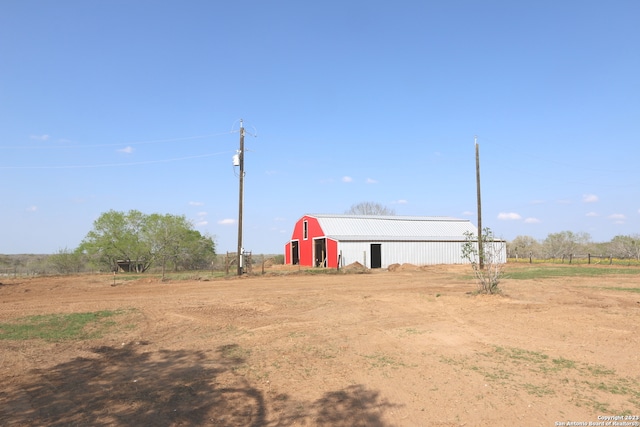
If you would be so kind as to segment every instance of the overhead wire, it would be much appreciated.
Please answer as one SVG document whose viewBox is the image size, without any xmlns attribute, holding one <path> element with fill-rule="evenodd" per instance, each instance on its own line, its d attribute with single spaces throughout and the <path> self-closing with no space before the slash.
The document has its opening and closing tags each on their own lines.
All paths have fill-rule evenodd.
<svg viewBox="0 0 640 427">
<path fill-rule="evenodd" d="M 54 149 L 59 148 L 63 149 L 72 148 L 83 148 L 114 147 L 126 145 L 128 146 L 133 145 L 154 144 L 172 142 L 201 139 L 226 135 L 234 133 L 234 131 L 223 132 L 214 134 L 202 135 L 186 137 L 163 139 L 146 141 L 128 142 L 101 144 L 68 144 L 64 145 L 60 144 L 40 145 L 34 146 L 25 145 L 21 146 L 0 146 L 0 149 Z"/>
<path fill-rule="evenodd" d="M 5 170 L 10 169 L 14 170 L 19 169 L 28 169 L 32 170 L 39 169 L 84 169 L 95 168 L 112 167 L 135 166 L 151 164 L 165 163 L 210 157 L 218 155 L 227 154 L 236 151 L 226 151 L 222 152 L 213 153 L 167 159 L 134 162 L 118 163 L 114 163 L 91 165 L 73 165 L 51 166 L 0 166 L 0 170 Z"/>
<path fill-rule="evenodd" d="M 18 166 L 0 166 L 0 170 L 43 170 L 48 169 L 52 170 L 71 169 L 84 169 L 114 167 L 123 167 L 174 162 L 215 156 L 229 153 L 235 151 L 223 151 L 214 153 L 155 160 L 132 162 L 97 164 L 69 165 Z M 185 137 L 121 143 L 97 144 L 84 145 L 80 144 L 76 145 L 66 145 L 24 146 L 0 146 L 0 149 L 44 149 L 42 148 L 67 149 L 95 148 L 104 147 L 117 147 L 138 145 L 166 143 L 191 140 L 208 138 L 226 135 L 234 133 L 232 129 L 231 131 L 223 132 L 212 134 Z"/>
</svg>

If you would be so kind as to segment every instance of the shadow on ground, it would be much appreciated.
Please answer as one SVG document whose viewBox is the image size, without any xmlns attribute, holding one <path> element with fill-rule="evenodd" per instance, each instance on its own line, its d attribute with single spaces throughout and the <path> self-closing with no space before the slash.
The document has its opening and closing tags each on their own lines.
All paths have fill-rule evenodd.
<svg viewBox="0 0 640 427">
<path fill-rule="evenodd" d="M 284 394 L 266 396 L 242 376 L 233 374 L 233 370 L 246 362 L 242 356 L 234 354 L 234 345 L 217 348 L 214 356 L 201 351 L 171 350 L 144 352 L 142 346 L 127 345 L 120 347 L 100 347 L 93 349 L 94 357 L 80 357 L 47 370 L 34 370 L 30 381 L 20 384 L 13 384 L 0 391 L 0 425 L 95 426 L 175 426 L 179 425 L 254 426 L 318 425 L 323 426 L 384 426 L 381 416 L 385 408 L 395 406 L 380 397 L 378 393 L 357 385 L 327 393 L 315 402 L 306 402 L 293 399 Z"/>
</svg>

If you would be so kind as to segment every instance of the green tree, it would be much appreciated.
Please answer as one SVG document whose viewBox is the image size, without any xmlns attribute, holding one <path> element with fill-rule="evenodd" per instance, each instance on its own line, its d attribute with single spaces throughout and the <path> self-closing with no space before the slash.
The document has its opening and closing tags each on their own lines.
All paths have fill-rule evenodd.
<svg viewBox="0 0 640 427">
<path fill-rule="evenodd" d="M 172 267 L 175 272 L 180 268 L 191 269 L 199 267 L 203 264 L 211 261 L 215 253 L 215 246 L 212 238 L 203 235 L 197 231 L 192 229 L 192 225 L 184 216 L 151 214 L 147 219 L 144 239 L 149 242 L 154 259 L 161 265 L 163 278 L 167 269 Z"/>
<path fill-rule="evenodd" d="M 86 253 L 92 262 L 100 266 L 109 268 L 115 271 L 118 267 L 118 261 L 130 262 L 136 272 L 144 272 L 150 267 L 152 260 L 151 249 L 147 243 L 141 239 L 146 215 L 136 210 L 131 210 L 127 213 L 111 210 L 102 214 L 93 224 L 93 228 L 87 235 L 78 248 L 80 252 Z"/>
<path fill-rule="evenodd" d="M 159 263 L 163 272 L 170 266 L 176 269 L 183 265 L 190 265 L 195 260 L 211 259 L 215 254 L 213 238 L 204 236 L 192 228 L 192 224 L 183 216 L 154 214 L 146 215 L 133 209 L 126 213 L 112 210 L 101 215 L 94 223 L 94 228 L 87 235 L 79 247 L 79 251 L 86 254 L 98 264 L 113 269 L 117 269 L 118 261 L 128 262 L 136 272 L 145 272 L 155 263 Z"/>
</svg>

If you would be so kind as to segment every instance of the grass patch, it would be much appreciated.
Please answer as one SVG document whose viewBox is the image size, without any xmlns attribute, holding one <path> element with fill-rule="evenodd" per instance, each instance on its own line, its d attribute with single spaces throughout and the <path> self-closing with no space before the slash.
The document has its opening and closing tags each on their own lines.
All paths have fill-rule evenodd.
<svg viewBox="0 0 640 427">
<path fill-rule="evenodd" d="M 55 314 L 31 316 L 18 319 L 14 322 L 0 323 L 0 340 L 21 340 L 40 339 L 51 342 L 70 340 L 81 340 L 97 338 L 102 336 L 117 324 L 112 318 L 125 312 L 121 310 L 112 311 L 106 310 L 97 312 L 62 314 Z"/>
<path fill-rule="evenodd" d="M 543 397 L 549 395 L 554 395 L 555 391 L 545 386 L 542 386 L 526 383 L 523 386 L 527 393 L 533 395 L 540 397 Z"/>
<path fill-rule="evenodd" d="M 364 355 L 362 356 L 369 360 L 371 367 L 377 368 L 381 368 L 390 367 L 396 369 L 400 367 L 410 367 L 403 362 L 396 359 L 390 356 L 380 353 L 376 353 L 371 355 Z"/>
<path fill-rule="evenodd" d="M 571 360 L 565 359 L 561 357 L 557 359 L 552 359 L 552 364 L 559 369 L 572 369 L 576 367 L 576 363 L 575 362 Z"/>
<path fill-rule="evenodd" d="M 252 350 L 243 348 L 236 344 L 223 345 L 225 346 L 220 347 L 219 351 L 222 357 L 226 359 L 230 359 L 237 362 L 239 361 L 243 361 L 250 356 Z"/>
<path fill-rule="evenodd" d="M 535 352 L 517 348 L 513 348 L 495 347 L 495 352 L 502 355 L 507 358 L 516 360 L 520 360 L 535 363 L 540 363 L 547 360 L 549 358 L 545 353 Z"/>
<path fill-rule="evenodd" d="M 544 353 L 511 347 L 494 346 L 493 351 L 477 353 L 473 356 L 440 358 L 441 363 L 457 367 L 456 371 L 464 375 L 465 370 L 481 375 L 484 379 L 509 390 L 519 390 L 533 396 L 543 397 L 561 394 L 557 390 L 563 390 L 562 396 L 567 396 L 569 401 L 578 406 L 587 406 L 599 411 L 604 410 L 617 412 L 630 411 L 636 414 L 640 407 L 640 385 L 636 378 L 628 378 L 620 375 L 614 370 L 601 365 L 584 363 L 562 357 L 553 358 Z M 619 397 L 623 397 L 624 401 L 619 408 L 611 408 L 609 402 L 620 401 Z"/>
<path fill-rule="evenodd" d="M 635 288 L 615 287 L 602 287 L 599 289 L 611 290 L 627 292 L 640 293 L 640 288 Z"/>
<path fill-rule="evenodd" d="M 615 267 L 611 268 L 580 266 L 568 266 L 564 267 L 556 266 L 531 266 L 533 267 L 509 270 L 505 272 L 504 278 L 519 280 L 523 280 L 540 279 L 562 277 L 597 277 L 613 275 L 640 275 L 640 268 L 619 268 Z"/>
</svg>

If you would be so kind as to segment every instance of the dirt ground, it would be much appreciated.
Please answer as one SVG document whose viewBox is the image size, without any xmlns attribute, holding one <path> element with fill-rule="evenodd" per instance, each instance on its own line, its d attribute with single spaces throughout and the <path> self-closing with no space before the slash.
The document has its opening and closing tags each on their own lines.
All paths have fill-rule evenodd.
<svg viewBox="0 0 640 427">
<path fill-rule="evenodd" d="M 422 426 L 554 426 L 569 422 L 599 423 L 606 416 L 640 416 L 640 294 L 612 288 L 640 288 L 638 275 L 521 280 L 505 279 L 501 296 L 472 296 L 475 287 L 468 266 L 435 266 L 421 269 L 403 268 L 366 274 L 271 274 L 238 278 L 162 282 L 149 278 L 127 281 L 108 275 L 29 278 L 0 278 L 0 324 L 30 315 L 121 310 L 113 327 L 100 338 L 75 341 L 0 340 L 0 426 Z"/>
</svg>

